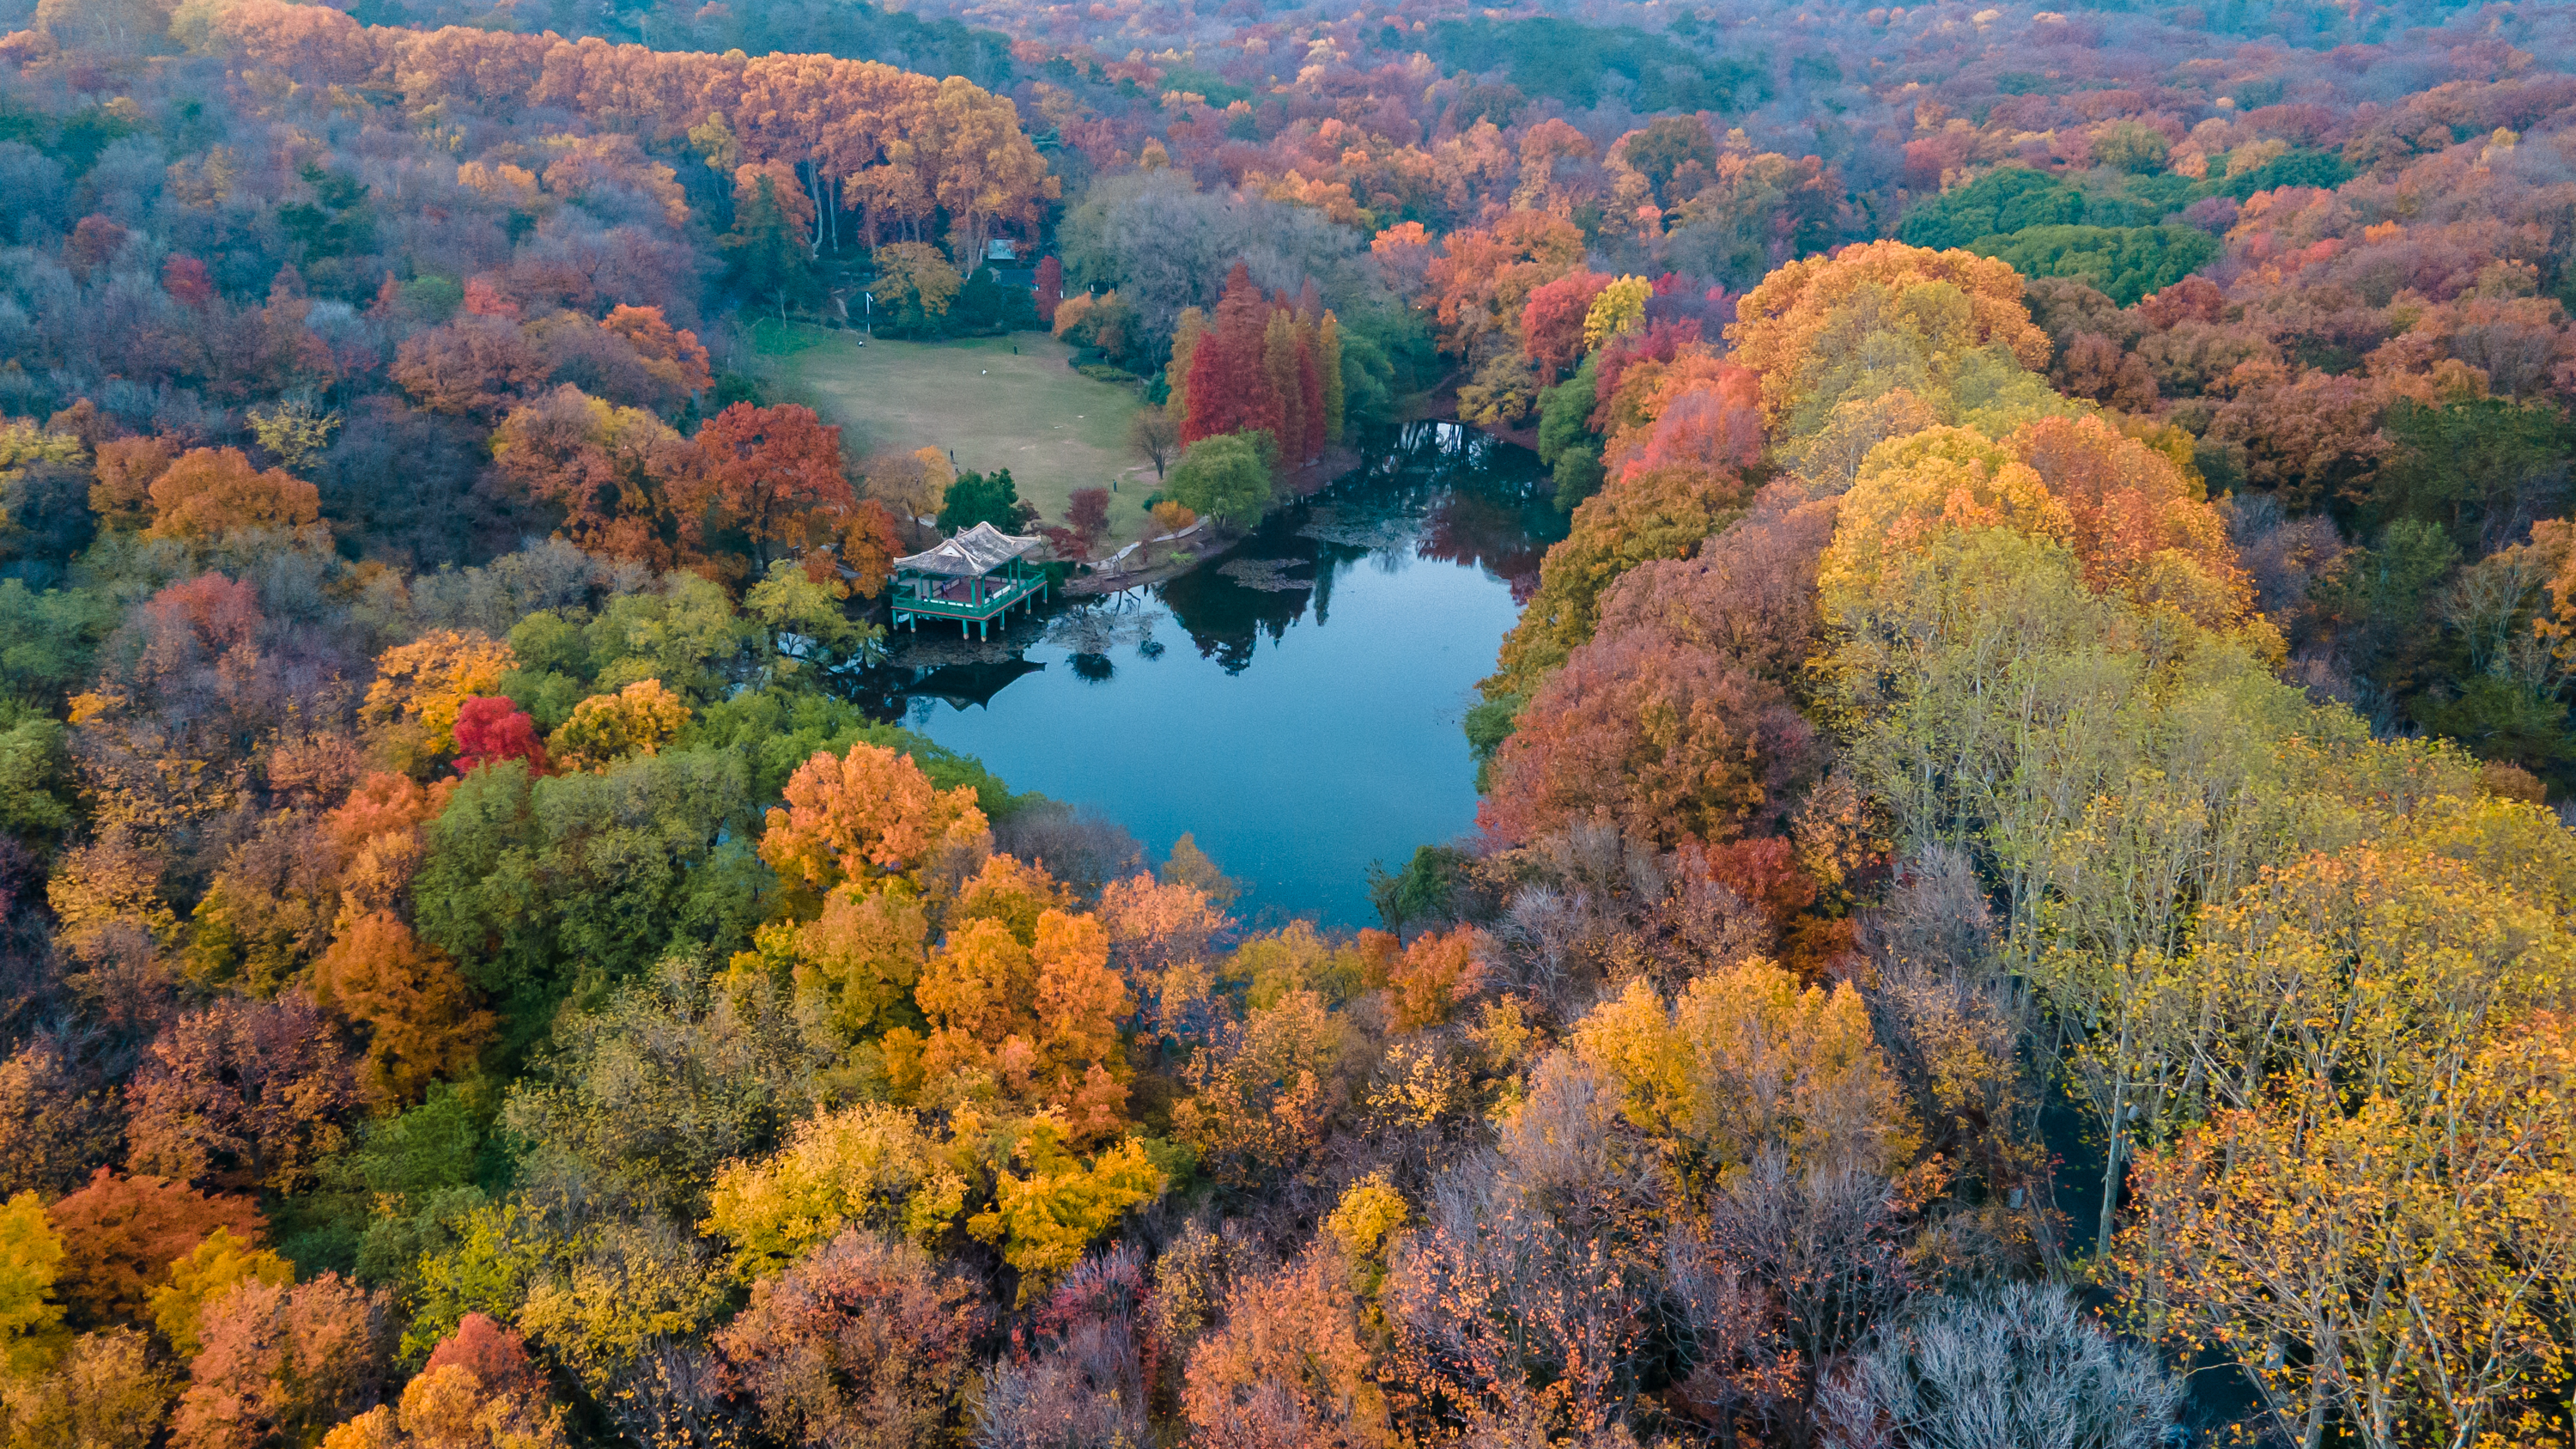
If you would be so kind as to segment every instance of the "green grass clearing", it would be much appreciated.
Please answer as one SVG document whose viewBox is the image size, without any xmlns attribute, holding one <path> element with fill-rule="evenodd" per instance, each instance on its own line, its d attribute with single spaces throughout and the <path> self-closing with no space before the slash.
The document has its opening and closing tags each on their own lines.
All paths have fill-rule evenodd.
<svg viewBox="0 0 2576 1449">
<path fill-rule="evenodd" d="M 769 366 L 786 391 L 807 401 L 828 421 L 843 425 L 868 452 L 911 451 L 926 445 L 952 451 L 959 471 L 1010 469 L 1021 498 L 1035 505 L 1046 523 L 1061 522 L 1073 490 L 1116 483 L 1111 511 L 1112 548 L 1142 536 L 1147 521 L 1140 505 L 1156 486 L 1152 470 L 1127 446 L 1128 421 L 1139 404 L 1135 388 L 1087 379 L 1068 366 L 1069 346 L 1040 332 L 932 343 L 873 340 L 861 346 L 857 332 L 794 328 L 814 342 L 769 354 Z"/>
<path fill-rule="evenodd" d="M 755 356 L 772 359 L 796 355 L 823 345 L 834 337 L 831 330 L 810 325 L 786 323 L 772 317 L 763 316 L 755 319 L 748 329 L 748 338 Z"/>
</svg>

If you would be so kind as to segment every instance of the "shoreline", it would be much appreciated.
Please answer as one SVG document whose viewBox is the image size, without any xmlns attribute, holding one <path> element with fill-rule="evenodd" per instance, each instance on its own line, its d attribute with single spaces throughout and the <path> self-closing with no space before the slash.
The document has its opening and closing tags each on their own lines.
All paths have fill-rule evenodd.
<svg viewBox="0 0 2576 1449">
<path fill-rule="evenodd" d="M 1229 537 L 1211 531 L 1204 537 L 1178 542 L 1162 560 L 1115 574 L 1098 572 L 1070 577 L 1056 590 L 1060 597 L 1098 597 L 1167 581 L 1184 575 L 1234 547 L 1241 539 L 1240 535 Z M 1366 461 L 1351 447 L 1336 445 L 1315 462 L 1290 473 L 1281 501 L 1308 498 L 1361 469 Z"/>
</svg>

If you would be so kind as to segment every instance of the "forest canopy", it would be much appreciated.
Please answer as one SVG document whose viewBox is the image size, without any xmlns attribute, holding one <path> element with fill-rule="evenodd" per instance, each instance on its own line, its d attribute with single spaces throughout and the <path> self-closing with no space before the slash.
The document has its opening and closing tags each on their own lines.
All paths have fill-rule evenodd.
<svg viewBox="0 0 2576 1449">
<path fill-rule="evenodd" d="M 2576 84 L 2570 7 L 2229 4 L 2177 10 L 1586 4 L 1482 11 L 1067 3 L 486 5 L 480 0 L 52 0 L 0 10 L 0 1144 L 0 1434 L 14 1447 L 1417 1445 L 2565 1444 L 2576 1226 L 2568 1211 L 2576 645 Z M 1041 537 L 1051 581 L 1104 560 L 1110 499 L 880 436 L 801 389 L 796 356 L 874 335 L 877 349 L 1037 345 L 1134 398 L 1135 478 L 1156 538 L 1232 541 L 1408 423 L 1449 422 L 1535 447 L 1561 528 L 1463 721 L 1481 789 L 1474 829 L 1371 875 L 1374 928 L 1265 914 L 1187 835 L 1167 855 L 904 728 L 880 689 L 895 560 L 977 524 Z"/>
</svg>

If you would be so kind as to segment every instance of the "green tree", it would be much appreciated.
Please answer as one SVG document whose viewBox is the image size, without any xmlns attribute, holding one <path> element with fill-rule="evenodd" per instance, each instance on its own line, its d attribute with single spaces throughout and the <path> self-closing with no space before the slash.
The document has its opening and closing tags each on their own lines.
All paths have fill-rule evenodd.
<svg viewBox="0 0 2576 1449">
<path fill-rule="evenodd" d="M 1019 498 L 1010 470 L 1004 467 L 989 475 L 970 470 L 960 474 L 948 487 L 936 523 L 943 532 L 953 534 L 969 529 L 979 522 L 987 522 L 1006 533 L 1018 534 L 1036 522 L 1037 509 Z"/>
<path fill-rule="evenodd" d="M 2360 672 L 2401 698 L 2416 695 L 2430 675 L 2441 673 L 2439 654 L 2446 642 L 2440 630 L 2426 626 L 2436 592 L 2460 560 L 2459 548 L 2441 523 L 2402 517 L 2386 526 L 2372 546 L 2347 553 L 2334 573 L 2310 588 L 2310 605 L 2335 624 L 2339 642 Z"/>
<path fill-rule="evenodd" d="M 2151 174 L 2164 168 L 2170 145 L 2161 132 L 2133 119 L 2114 122 L 2094 134 L 2089 145 L 2092 158 L 2097 164 L 2133 174 Z"/>
<path fill-rule="evenodd" d="M 1397 421 L 1395 367 L 1379 341 L 1357 327 L 1340 328 L 1340 379 L 1343 392 L 1343 413 L 1346 431 L 1353 426 L 1384 426 Z"/>
<path fill-rule="evenodd" d="M 1400 937 L 1407 922 L 1444 920 L 1454 917 L 1453 903 L 1458 886 L 1465 880 L 1470 860 L 1464 853 L 1452 847 L 1427 845 L 1419 847 L 1401 871 L 1388 874 L 1381 865 L 1371 864 L 1368 877 L 1372 903 L 1389 928 Z"/>
<path fill-rule="evenodd" d="M 1898 228 L 1897 237 L 1909 245 L 1940 249 L 1965 247 L 1978 238 L 2017 232 L 2030 227 L 2081 224 L 2086 218 L 2085 195 L 2054 177 L 2016 165 L 2001 166 L 1972 182 L 1927 199 L 1907 211 Z"/>
<path fill-rule="evenodd" d="M 859 704 L 806 688 L 803 675 L 786 675 L 766 688 L 748 691 L 708 706 L 684 743 L 745 758 L 749 766 L 752 800 L 762 804 L 775 803 L 792 772 L 819 752 L 845 753 L 853 743 L 865 742 L 910 756 L 937 789 L 972 788 L 987 819 L 1003 819 L 1017 808 L 1018 798 L 974 757 L 962 755 L 911 731 L 872 720 Z"/>
<path fill-rule="evenodd" d="M 2246 172 L 2231 174 L 2217 190 L 2242 202 L 2258 192 L 2296 186 L 2332 190 L 2352 179 L 2354 171 L 2338 151 L 2294 149 Z"/>
<path fill-rule="evenodd" d="M 0 832 L 25 838 L 57 836 L 71 826 L 75 817 L 66 730 L 60 722 L 0 700 Z"/>
<path fill-rule="evenodd" d="M 519 1051 L 542 1029 L 556 1001 L 578 980 L 606 983 L 635 975 L 675 946 L 698 945 L 723 953 L 740 948 L 757 919 L 757 898 L 766 874 L 751 849 L 747 762 L 738 754 L 686 748 L 621 761 L 605 771 L 535 779 L 515 760 L 478 770 L 464 780 L 428 833 L 426 855 L 414 885 L 415 926 L 421 937 L 447 952 L 479 987 L 498 999 L 507 1017 L 503 1045 Z"/>
<path fill-rule="evenodd" d="M 467 1222 L 491 1200 L 484 1189 L 508 1171 L 509 1162 L 491 1128 L 496 1106 L 491 1086 L 433 1082 L 422 1102 L 370 1125 L 361 1144 L 324 1166 L 326 1188 L 360 1226 L 352 1255 L 359 1280 L 392 1290 L 400 1303 L 419 1302 L 424 1260 L 456 1247 Z"/>
<path fill-rule="evenodd" d="M 1241 529 L 1259 521 L 1271 498 L 1271 476 L 1261 448 L 1250 434 L 1237 433 L 1205 438 L 1189 446 L 1166 480 L 1163 493 L 1199 514 Z"/>
<path fill-rule="evenodd" d="M 667 1214 L 701 1214 L 720 1165 L 771 1150 L 789 1123 L 808 1114 L 820 1095 L 819 1072 L 837 1053 L 764 978 L 723 980 L 700 955 L 676 955 L 612 992 L 594 1009 L 568 1014 L 555 1024 L 553 1050 L 511 1092 L 499 1120 L 510 1133 L 532 1145 L 519 1170 L 533 1200 Z"/>
<path fill-rule="evenodd" d="M 613 691 L 645 679 L 656 679 L 684 696 L 694 706 L 722 697 L 743 676 L 759 666 L 760 632 L 739 614 L 721 586 L 698 575 L 683 572 L 667 575 L 659 589 L 623 594 L 609 600 L 583 629 L 591 693 Z"/>
<path fill-rule="evenodd" d="M 1557 483 L 1556 505 L 1567 513 L 1598 490 L 1603 480 L 1602 438 L 1592 430 L 1590 419 L 1597 405 L 1597 354 L 1587 355 L 1579 368 L 1566 380 L 1541 393 L 1538 449 L 1542 462 L 1552 469 Z"/>
<path fill-rule="evenodd" d="M 2390 406 L 2383 425 L 2399 448 L 2371 480 L 2367 508 L 2374 521 L 2385 523 L 2404 518 L 2440 524 L 2461 548 L 2482 551 L 2487 531 L 2499 524 L 2519 526 L 2527 503 L 2562 486 L 2567 457 L 2576 450 L 2576 431 L 2558 408 L 2547 404 L 2524 404 L 2502 398 L 2469 398 L 2434 404 L 2401 398 Z"/>
<path fill-rule="evenodd" d="M 2216 239 L 2197 228 L 2174 226 L 2116 227 L 2044 224 L 2005 234 L 1988 234 L 1964 243 L 1969 250 L 2006 261 L 2026 277 L 2062 277 L 2082 280 L 2126 307 L 2179 281 L 2216 258 L 2220 247 Z"/>
<path fill-rule="evenodd" d="M 831 677 L 883 659 L 883 627 L 850 617 L 841 597 L 825 584 L 816 583 L 796 560 L 781 559 L 770 566 L 767 576 L 752 585 L 744 597 L 744 612 L 765 634 L 764 642 L 778 675 L 790 677 L 809 672 Z"/>
<path fill-rule="evenodd" d="M 46 710 L 59 708 L 67 695 L 89 684 L 91 655 L 118 619 L 119 611 L 107 597 L 84 589 L 34 591 L 18 578 L 0 580 L 0 693 Z"/>
<path fill-rule="evenodd" d="M 746 295 L 771 299 L 783 321 L 790 301 L 801 299 L 811 291 L 812 279 L 807 252 L 797 230 L 778 203 L 772 178 L 762 175 L 751 203 L 738 211 L 734 227 L 718 243 L 727 260 L 729 280 Z"/>
</svg>

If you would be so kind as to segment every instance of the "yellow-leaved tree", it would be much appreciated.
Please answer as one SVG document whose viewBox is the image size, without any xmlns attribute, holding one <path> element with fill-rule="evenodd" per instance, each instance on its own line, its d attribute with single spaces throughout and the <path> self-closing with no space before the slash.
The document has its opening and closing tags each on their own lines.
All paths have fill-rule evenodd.
<svg viewBox="0 0 2576 1449">
<path fill-rule="evenodd" d="M 827 1244 L 851 1226 L 896 1231 L 923 1243 L 935 1238 L 962 1206 L 966 1183 L 910 1111 L 881 1104 L 865 1103 L 800 1123 L 789 1146 L 763 1159 L 730 1164 L 719 1171 L 711 1196 L 707 1227 L 734 1244 L 734 1269 L 745 1279 L 765 1278 Z"/>
<path fill-rule="evenodd" d="M 582 699 L 546 742 L 547 755 L 557 767 L 570 771 L 597 771 L 631 756 L 657 754 L 688 722 L 691 714 L 685 702 L 656 678 L 632 682 L 614 694 L 601 694 Z"/>
<path fill-rule="evenodd" d="M 1642 979 L 1586 1016 L 1571 1035 L 1574 1054 L 1619 1089 L 1622 1115 L 1649 1136 L 1695 1145 L 1724 1170 L 1745 1167 L 1765 1148 L 1779 1149 L 1798 1170 L 1858 1169 L 1889 1176 L 1902 1167 L 1917 1144 L 1896 1082 L 1871 1034 L 1866 1006 L 1851 985 L 1801 986 L 1794 975 L 1755 957 L 1694 979 L 1669 1008 Z"/>
<path fill-rule="evenodd" d="M 2309 1440 L 2333 1422 L 2373 1449 L 2425 1443 L 2530 1444 L 2556 1440 L 2539 1395 L 2560 1395 L 2575 1373 L 2553 1305 L 2576 1271 L 2576 1038 L 2560 1008 L 2576 978 L 2576 942 L 2561 919 L 2459 861 L 2417 849 L 2366 847 L 2286 862 L 2203 914 L 2196 949 L 2153 982 L 2126 1041 L 2094 1039 L 2094 1074 L 2126 1087 L 2131 1112 L 2172 1135 L 2141 1148 L 2129 1183 L 2140 1209 L 2110 1255 L 2145 1323 L 2182 1347 L 2225 1353 L 2259 1389 L 2286 1437 Z"/>
<path fill-rule="evenodd" d="M 292 1285 L 295 1266 L 277 1254 L 235 1237 L 227 1228 L 219 1227 L 169 1267 L 169 1279 L 153 1291 L 149 1300 L 153 1323 L 181 1357 L 193 1358 L 201 1346 L 202 1319 L 206 1306 L 242 1281 L 254 1281 L 275 1286 Z"/>
<path fill-rule="evenodd" d="M 0 1364 L 13 1376 L 21 1376 L 42 1367 L 60 1345 L 63 1307 L 52 1299 L 64 1254 L 63 1243 L 36 1192 L 22 1191 L 0 1206 Z"/>
<path fill-rule="evenodd" d="M 994 1206 L 968 1220 L 968 1230 L 981 1240 L 999 1243 L 1005 1261 L 1021 1274 L 1017 1301 L 1024 1306 L 1080 1261 L 1088 1246 L 1130 1209 L 1158 1197 L 1168 1181 L 1136 1138 L 1125 1139 L 1087 1162 L 1075 1155 L 1060 1123 L 1043 1112 L 1027 1120 L 1011 1156 L 1024 1172 L 1001 1171 L 996 1177 Z"/>
<path fill-rule="evenodd" d="M 363 712 L 370 722 L 417 731 L 420 745 L 432 754 L 445 754 L 454 748 L 453 730 L 458 710 L 467 698 L 496 694 L 502 676 L 518 665 L 510 645 L 473 631 L 440 629 L 429 631 L 411 643 L 390 648 L 377 657 L 377 679 L 369 686 Z"/>
</svg>

